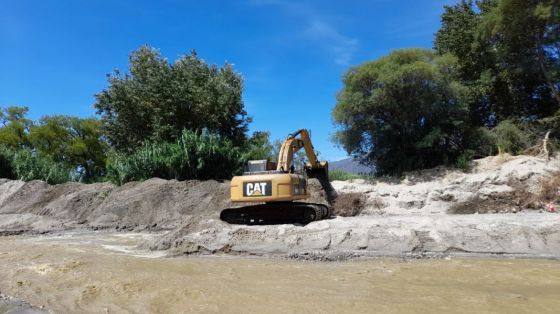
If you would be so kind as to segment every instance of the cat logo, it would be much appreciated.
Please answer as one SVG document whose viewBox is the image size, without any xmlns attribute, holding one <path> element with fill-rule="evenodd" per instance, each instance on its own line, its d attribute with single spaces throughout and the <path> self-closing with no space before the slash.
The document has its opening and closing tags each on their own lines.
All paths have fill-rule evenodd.
<svg viewBox="0 0 560 314">
<path fill-rule="evenodd" d="M 244 196 L 252 197 L 267 196 L 271 196 L 272 194 L 272 186 L 271 181 L 266 181 L 262 182 L 245 182 L 244 185 Z"/>
</svg>

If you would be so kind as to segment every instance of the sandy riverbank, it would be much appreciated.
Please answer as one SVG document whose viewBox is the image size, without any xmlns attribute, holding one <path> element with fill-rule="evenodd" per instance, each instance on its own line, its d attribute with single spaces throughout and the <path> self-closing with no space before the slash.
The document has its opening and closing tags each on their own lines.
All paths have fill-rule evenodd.
<svg viewBox="0 0 560 314">
<path fill-rule="evenodd" d="M 514 313 L 554 313 L 560 306 L 557 292 L 560 288 L 560 262 L 550 260 L 457 258 L 433 259 L 418 259 L 382 258 L 342 262 L 322 263 L 260 258 L 221 256 L 164 258 L 152 252 L 139 249 L 136 245 L 157 236 L 154 234 L 93 232 L 36 236 L 12 236 L 0 238 L 0 291 L 56 313 L 248 313 L 284 313 L 288 312 L 337 313 L 451 313 L 493 312 Z"/>
<path fill-rule="evenodd" d="M 354 195 L 361 198 L 363 207 L 356 217 L 335 217 L 303 226 L 291 224 L 255 226 L 230 225 L 218 219 L 221 209 L 233 206 L 229 199 L 229 182 L 205 181 L 190 181 L 182 182 L 157 179 L 131 183 L 118 187 L 108 183 L 88 184 L 70 183 L 52 186 L 40 181 L 29 182 L 0 180 L 0 235 L 38 234 L 79 230 L 105 230 L 155 232 L 166 231 L 159 236 L 143 243 L 143 247 L 154 250 L 165 250 L 167 254 L 220 254 L 277 256 L 304 259 L 344 259 L 362 256 L 422 256 L 458 254 L 516 255 L 526 257 L 560 258 L 560 214 L 547 212 L 543 207 L 542 183 L 560 174 L 560 159 L 546 160 L 528 156 L 511 157 L 497 156 L 475 161 L 472 171 L 467 173 L 443 168 L 434 169 L 408 175 L 403 179 L 385 178 L 374 182 L 356 181 L 336 181 L 332 184 L 339 194 Z M 311 181 L 311 202 L 327 202 L 318 182 Z M 557 186 L 548 187 L 548 193 L 560 200 L 560 193 Z"/>
</svg>

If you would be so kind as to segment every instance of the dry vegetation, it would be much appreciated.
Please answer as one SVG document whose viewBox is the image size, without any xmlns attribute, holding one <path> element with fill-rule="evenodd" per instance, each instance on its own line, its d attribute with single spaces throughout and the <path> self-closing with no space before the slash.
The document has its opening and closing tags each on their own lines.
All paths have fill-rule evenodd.
<svg viewBox="0 0 560 314">
<path fill-rule="evenodd" d="M 549 203 L 552 202 L 556 202 L 560 201 L 560 172 L 556 172 L 552 177 L 545 180 L 541 183 L 541 187 L 539 195 L 539 200 Z"/>
<path fill-rule="evenodd" d="M 508 184 L 513 187 L 512 191 L 506 193 L 502 193 L 490 196 L 484 199 L 477 195 L 465 202 L 459 203 L 451 207 L 447 212 L 451 214 L 497 213 L 504 212 L 517 212 L 521 210 L 544 210 L 547 204 L 560 202 L 560 171 L 544 179 L 540 183 L 540 188 L 538 193 L 531 193 L 527 185 L 516 182 Z"/>
</svg>

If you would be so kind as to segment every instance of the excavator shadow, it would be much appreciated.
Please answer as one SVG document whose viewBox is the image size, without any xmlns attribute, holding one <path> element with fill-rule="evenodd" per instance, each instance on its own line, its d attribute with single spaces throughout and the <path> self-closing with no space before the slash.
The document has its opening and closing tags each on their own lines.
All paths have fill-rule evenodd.
<svg viewBox="0 0 560 314">
<path fill-rule="evenodd" d="M 289 224 L 304 226 L 311 222 L 329 217 L 331 212 L 329 206 L 322 204 L 307 203 L 297 202 L 275 202 L 256 205 L 223 209 L 220 215 L 220 219 L 230 224 L 257 225 L 266 225 Z"/>
</svg>

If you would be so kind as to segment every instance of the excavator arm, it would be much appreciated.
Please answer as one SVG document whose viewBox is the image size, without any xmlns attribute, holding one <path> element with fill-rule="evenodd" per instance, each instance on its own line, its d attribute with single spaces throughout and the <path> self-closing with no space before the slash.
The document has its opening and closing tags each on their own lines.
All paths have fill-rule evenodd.
<svg viewBox="0 0 560 314">
<path fill-rule="evenodd" d="M 277 171 L 289 171 L 293 165 L 293 155 L 302 148 L 304 148 L 309 162 L 305 169 L 309 172 L 324 172 L 325 176 L 327 175 L 328 167 L 328 163 L 325 161 L 319 161 L 312 144 L 309 133 L 306 129 L 301 129 L 296 132 L 289 135 L 282 145 L 278 158 Z"/>
</svg>

